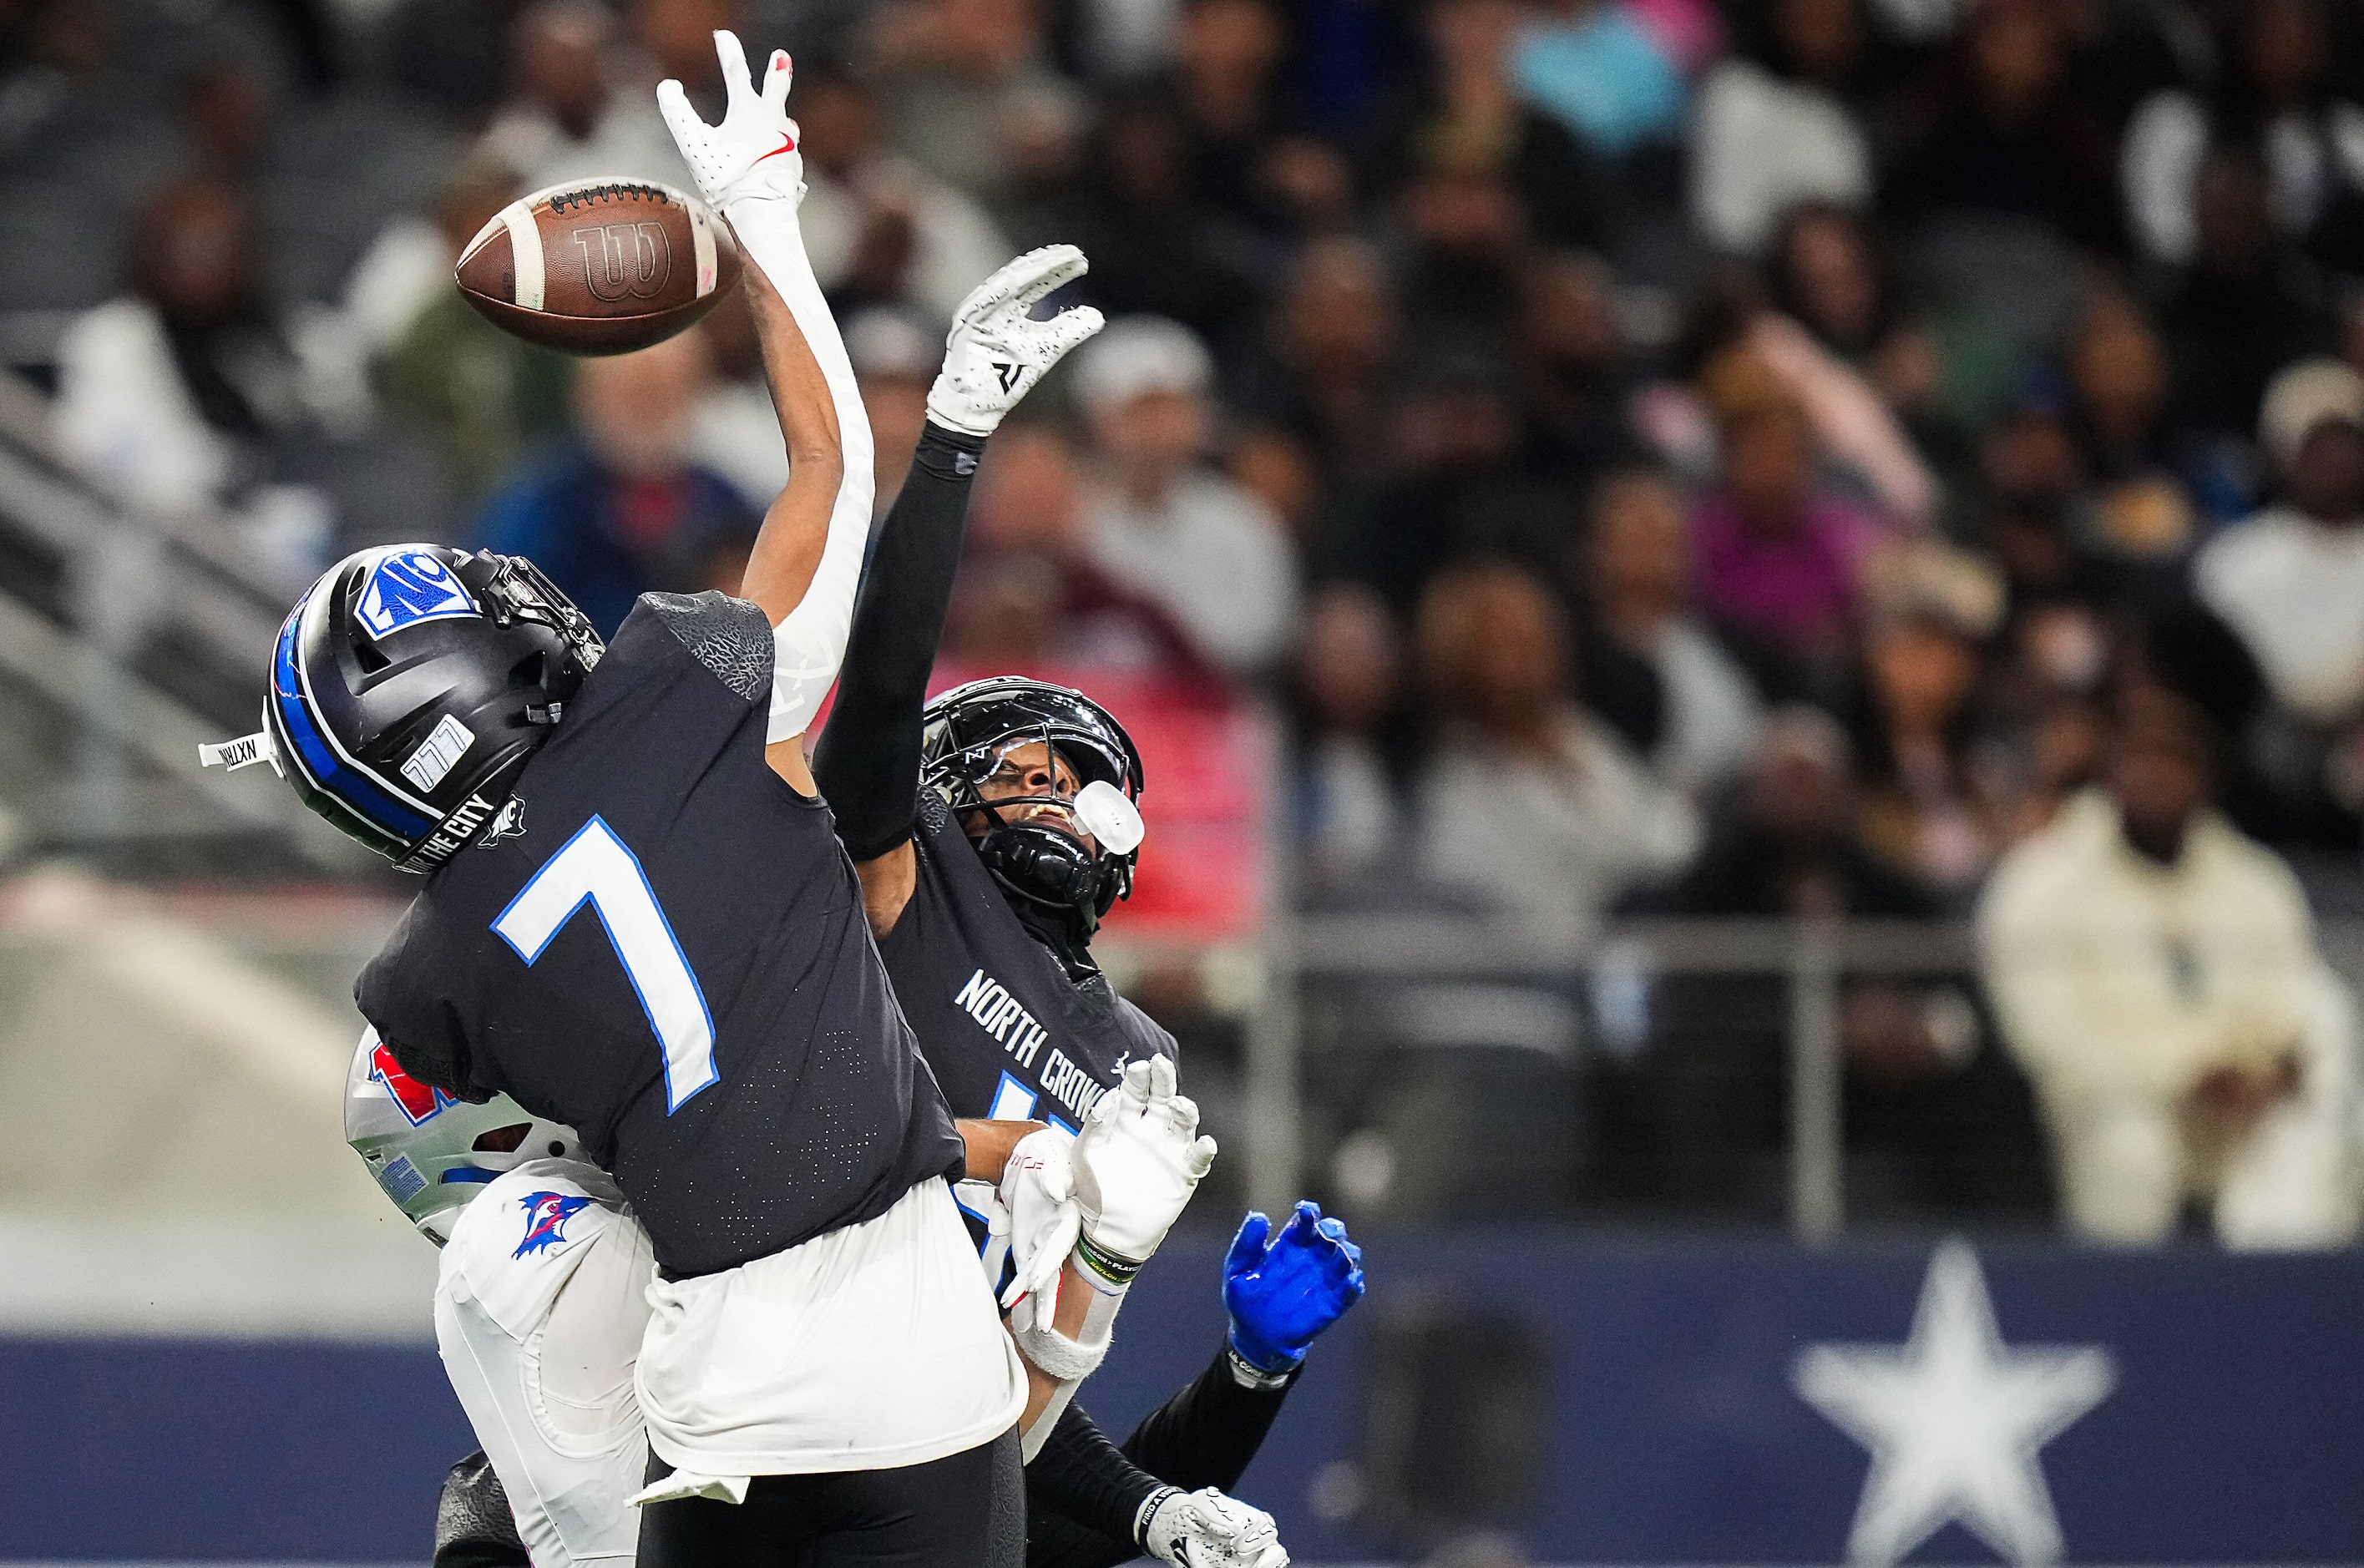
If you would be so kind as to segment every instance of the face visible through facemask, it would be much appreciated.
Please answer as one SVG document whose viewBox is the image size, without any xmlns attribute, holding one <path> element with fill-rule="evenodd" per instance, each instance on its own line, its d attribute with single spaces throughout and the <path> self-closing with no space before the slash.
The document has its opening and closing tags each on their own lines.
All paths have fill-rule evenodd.
<svg viewBox="0 0 2364 1568">
<path fill-rule="evenodd" d="M 1090 852 L 1098 853 L 1098 843 L 1078 822 L 1071 804 L 1082 784 L 1072 767 L 1043 740 L 1018 742 L 1004 749 L 994 770 L 976 786 L 981 799 L 995 806 L 1003 825 L 1031 822 L 1057 830 L 1081 842 Z M 962 828 L 974 840 L 982 840 L 995 825 L 989 813 L 973 810 L 963 814 Z M 999 806 L 1004 800 L 1023 802 L 1007 806 Z"/>
</svg>

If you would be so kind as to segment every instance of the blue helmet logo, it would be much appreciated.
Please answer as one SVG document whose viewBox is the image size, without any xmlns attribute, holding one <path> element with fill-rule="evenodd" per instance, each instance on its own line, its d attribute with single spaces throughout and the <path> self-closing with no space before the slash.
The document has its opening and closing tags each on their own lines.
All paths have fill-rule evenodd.
<svg viewBox="0 0 2364 1568">
<path fill-rule="evenodd" d="M 363 584 L 356 607 L 357 620 L 374 640 L 403 628 L 434 619 L 473 617 L 480 613 L 471 595 L 443 562 L 424 550 L 400 550 L 388 553 L 373 567 Z"/>
</svg>

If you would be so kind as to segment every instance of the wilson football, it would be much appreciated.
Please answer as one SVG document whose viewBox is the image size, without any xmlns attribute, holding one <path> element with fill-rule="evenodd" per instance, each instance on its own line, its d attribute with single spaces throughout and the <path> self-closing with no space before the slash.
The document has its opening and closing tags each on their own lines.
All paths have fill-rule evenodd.
<svg viewBox="0 0 2364 1568">
<path fill-rule="evenodd" d="M 465 249 L 455 268 L 456 283 L 472 306 L 506 330 L 539 345 L 577 355 L 618 354 L 641 349 L 679 333 L 702 317 L 741 280 L 742 263 L 731 232 L 697 198 L 663 184 L 589 179 L 553 186 L 513 202 L 487 223 Z"/>
</svg>

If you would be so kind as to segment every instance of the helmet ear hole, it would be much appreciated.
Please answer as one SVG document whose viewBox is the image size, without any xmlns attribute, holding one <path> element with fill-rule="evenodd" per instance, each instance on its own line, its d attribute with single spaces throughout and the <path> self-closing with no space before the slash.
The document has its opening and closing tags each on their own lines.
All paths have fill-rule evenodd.
<svg viewBox="0 0 2364 1568">
<path fill-rule="evenodd" d="M 507 688 L 514 691 L 539 688 L 546 683 L 548 671 L 548 654 L 541 652 L 535 652 L 521 659 L 511 668 L 507 680 Z"/>
<path fill-rule="evenodd" d="M 478 1136 L 472 1144 L 473 1150 L 481 1152 L 513 1153 L 519 1149 L 530 1129 L 530 1123 L 522 1123 L 489 1130 Z"/>
</svg>

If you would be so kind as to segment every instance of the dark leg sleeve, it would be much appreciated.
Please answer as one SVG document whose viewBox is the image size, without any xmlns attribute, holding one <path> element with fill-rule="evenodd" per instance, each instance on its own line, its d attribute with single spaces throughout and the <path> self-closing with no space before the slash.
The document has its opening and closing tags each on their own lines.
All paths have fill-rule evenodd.
<svg viewBox="0 0 2364 1568">
<path fill-rule="evenodd" d="M 1191 1491 L 1212 1487 L 1228 1492 L 1235 1486 L 1264 1441 L 1295 1378 L 1268 1388 L 1244 1386 L 1233 1373 L 1227 1346 L 1199 1376 L 1142 1422 L 1124 1444 L 1121 1451 L 1141 1468 L 1164 1482 Z"/>
<path fill-rule="evenodd" d="M 882 526 L 859 595 L 833 706 L 815 752 L 814 776 L 836 819 L 839 838 L 855 862 L 875 859 L 908 841 L 914 828 L 925 690 L 950 603 L 958 566 L 968 492 L 984 441 L 928 423 L 918 444 L 912 469 Z"/>
<path fill-rule="evenodd" d="M 485 1454 L 480 1451 L 454 1464 L 446 1476 L 439 1500 L 432 1562 L 433 1568 L 530 1568 L 530 1562 L 505 1493 Z"/>
</svg>

